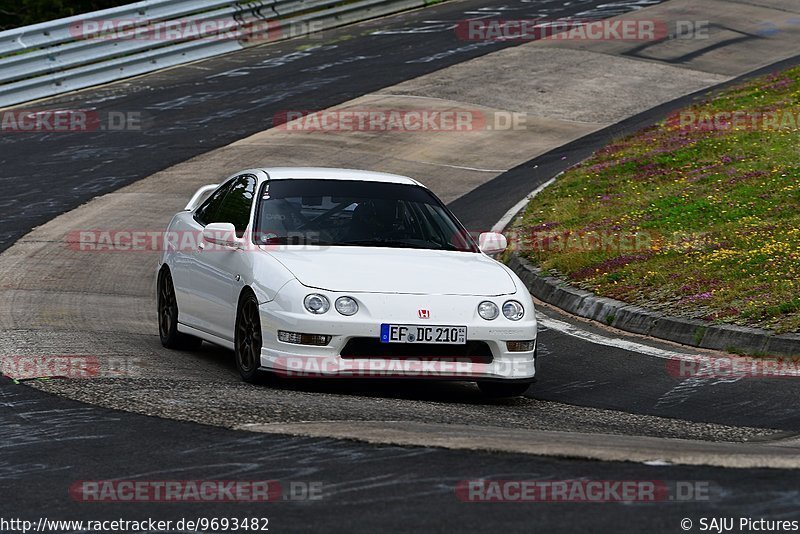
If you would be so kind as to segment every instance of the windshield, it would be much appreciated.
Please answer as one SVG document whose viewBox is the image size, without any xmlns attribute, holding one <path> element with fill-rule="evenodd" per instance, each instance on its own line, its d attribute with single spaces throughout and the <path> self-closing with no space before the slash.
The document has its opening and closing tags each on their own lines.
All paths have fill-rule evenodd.
<svg viewBox="0 0 800 534">
<path fill-rule="evenodd" d="M 462 226 L 430 191 L 415 185 L 358 181 L 304 179 L 300 180 L 273 180 L 265 183 L 259 194 L 259 204 L 256 216 L 254 237 L 256 244 L 306 244 L 336 246 L 366 246 L 412 248 L 477 252 L 477 247 Z"/>
</svg>

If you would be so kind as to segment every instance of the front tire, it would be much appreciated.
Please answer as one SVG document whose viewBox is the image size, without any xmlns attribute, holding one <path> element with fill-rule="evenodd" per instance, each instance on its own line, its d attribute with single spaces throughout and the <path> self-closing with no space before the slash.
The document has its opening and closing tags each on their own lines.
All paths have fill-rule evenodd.
<svg viewBox="0 0 800 534">
<path fill-rule="evenodd" d="M 196 337 L 178 332 L 177 328 L 178 322 L 178 309 L 172 277 L 168 268 L 163 268 L 159 274 L 157 296 L 159 333 L 161 344 L 167 348 L 177 350 L 196 350 L 200 348 L 202 340 Z"/>
<path fill-rule="evenodd" d="M 237 369 L 245 382 L 253 383 L 258 382 L 260 375 L 260 357 L 263 340 L 262 335 L 258 302 L 254 294 L 247 292 L 241 296 L 237 311 L 234 342 L 235 348 L 235 360 Z"/>
<path fill-rule="evenodd" d="M 485 396 L 492 398 L 508 398 L 521 396 L 529 389 L 532 384 L 531 382 L 478 382 L 478 387 Z"/>
</svg>

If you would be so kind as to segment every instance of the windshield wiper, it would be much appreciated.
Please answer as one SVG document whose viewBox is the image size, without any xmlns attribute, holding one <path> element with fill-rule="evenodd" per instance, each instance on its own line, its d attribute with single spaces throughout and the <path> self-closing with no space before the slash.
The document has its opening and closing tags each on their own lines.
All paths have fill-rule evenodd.
<svg viewBox="0 0 800 534">
<path fill-rule="evenodd" d="M 293 236 L 291 237 L 274 237 L 263 240 L 258 244 L 263 245 L 302 245 L 325 246 L 333 246 L 334 243 L 313 239 L 297 236 Z"/>
<path fill-rule="evenodd" d="M 375 246 L 396 247 L 422 249 L 427 249 L 431 247 L 423 245 L 400 240 L 369 239 L 371 240 L 361 240 L 343 241 L 336 244 L 350 246 Z"/>
<path fill-rule="evenodd" d="M 436 244 L 440 246 L 439 250 L 457 251 L 463 252 L 468 251 L 468 250 L 461 248 L 449 243 L 438 243 Z"/>
</svg>

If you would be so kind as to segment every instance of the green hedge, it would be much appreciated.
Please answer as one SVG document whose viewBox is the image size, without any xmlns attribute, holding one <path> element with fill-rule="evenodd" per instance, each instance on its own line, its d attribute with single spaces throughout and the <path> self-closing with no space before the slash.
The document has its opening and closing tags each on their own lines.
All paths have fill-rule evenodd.
<svg viewBox="0 0 800 534">
<path fill-rule="evenodd" d="M 0 31 L 56 19 L 132 3 L 131 0 L 0 0 Z"/>
</svg>

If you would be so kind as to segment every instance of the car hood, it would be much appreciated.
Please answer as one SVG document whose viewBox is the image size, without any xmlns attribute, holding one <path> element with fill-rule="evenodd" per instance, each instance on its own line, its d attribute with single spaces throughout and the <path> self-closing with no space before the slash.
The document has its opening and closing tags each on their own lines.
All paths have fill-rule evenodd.
<svg viewBox="0 0 800 534">
<path fill-rule="evenodd" d="M 282 264 L 305 286 L 339 292 L 356 292 L 410 294 L 436 294 L 490 296 L 512 294 L 517 290 L 511 277 L 499 263 L 479 253 L 377 247 L 324 247 L 318 249 L 283 247 L 279 250 L 269 246 L 260 247 Z"/>
</svg>

